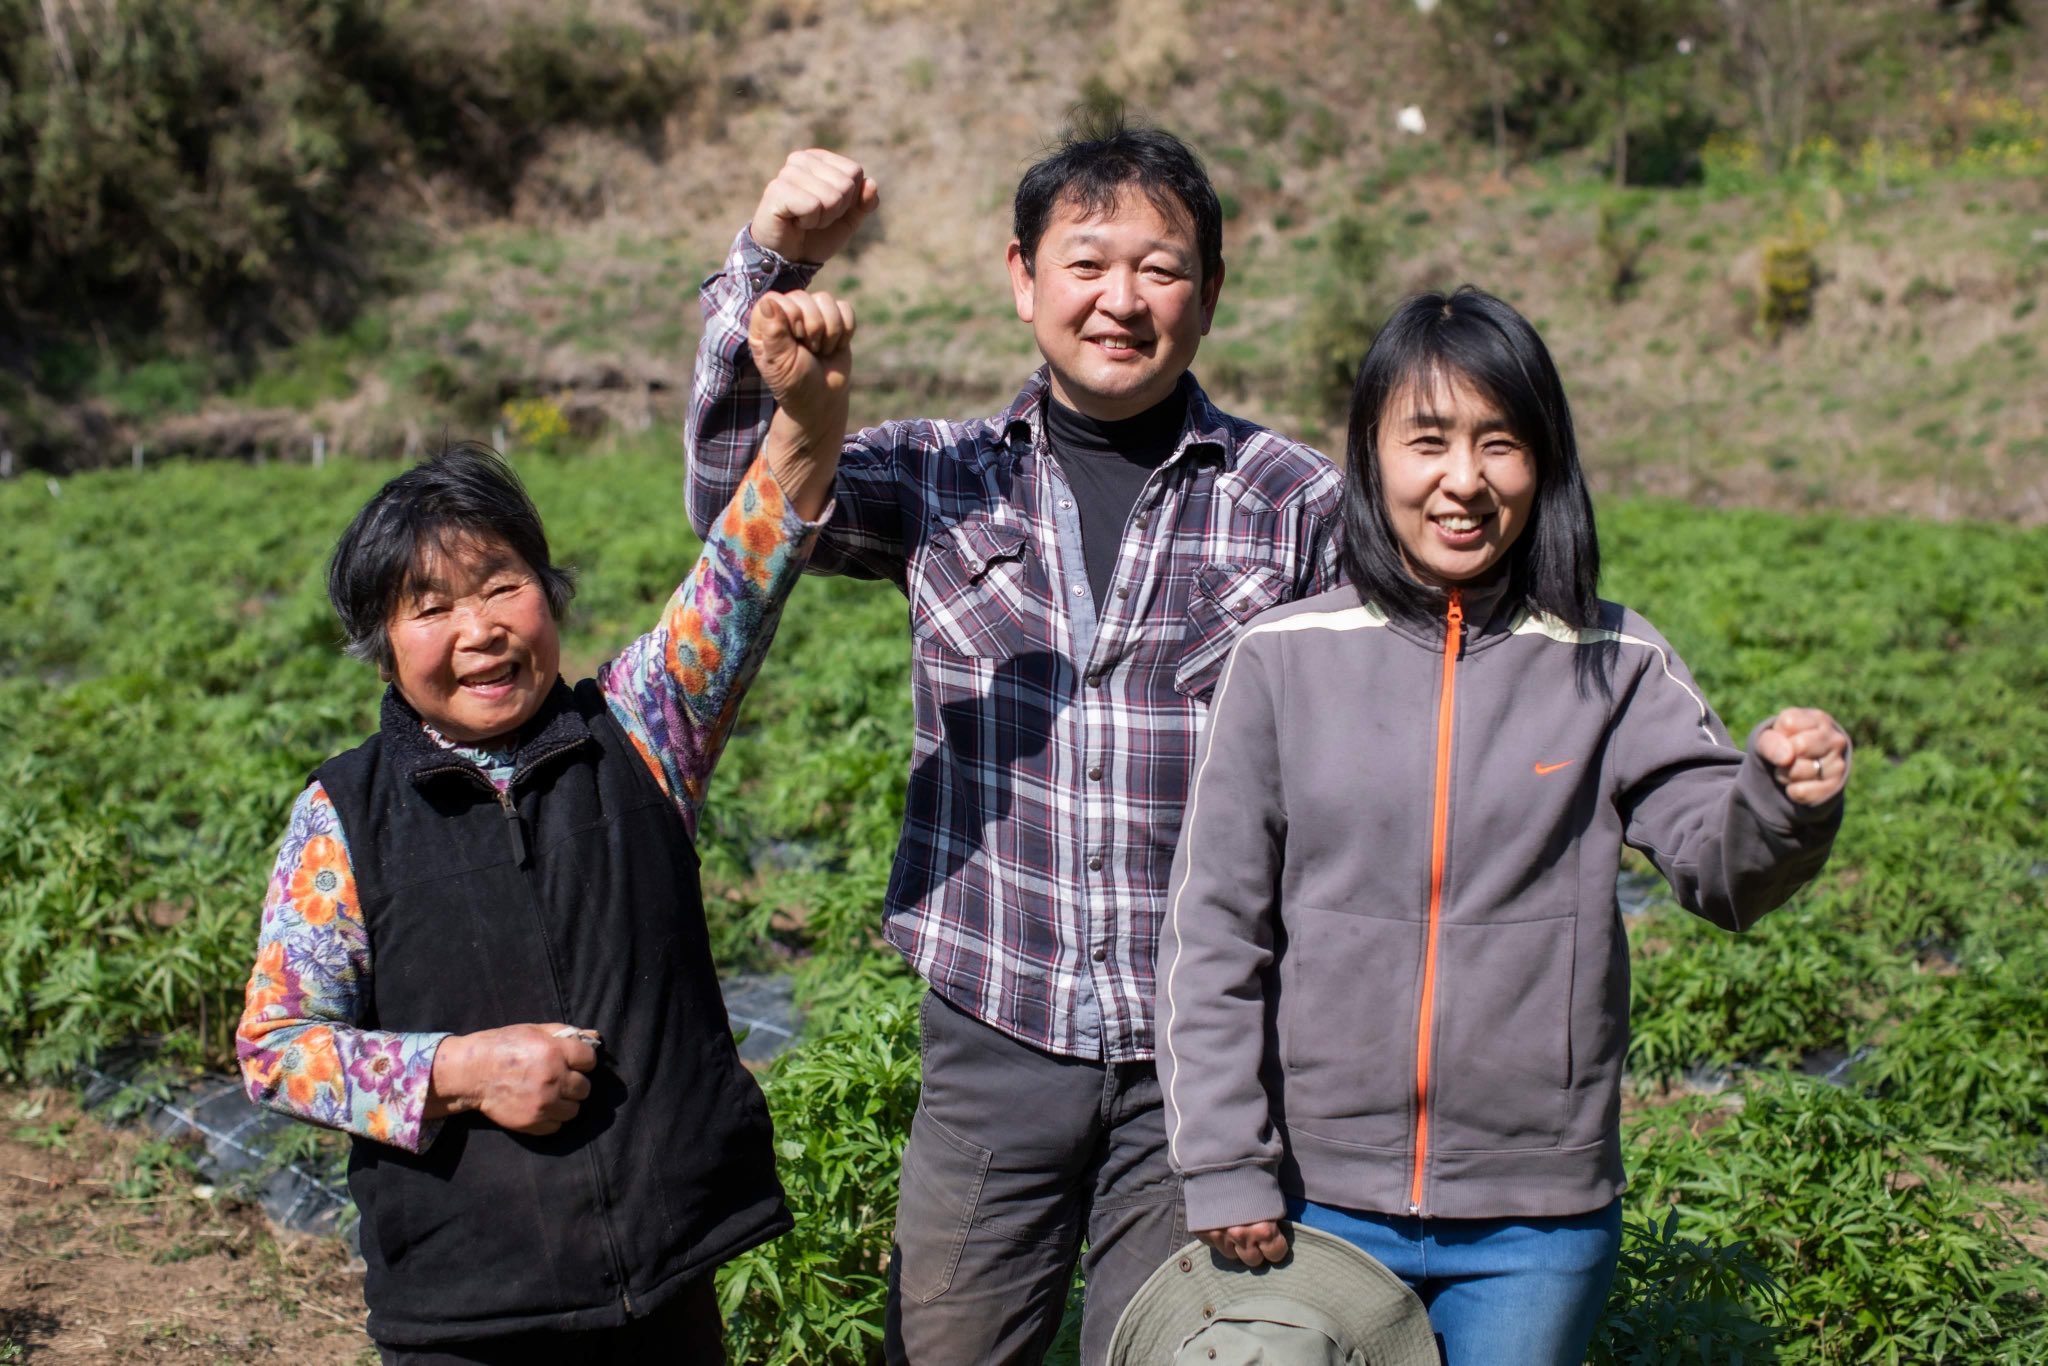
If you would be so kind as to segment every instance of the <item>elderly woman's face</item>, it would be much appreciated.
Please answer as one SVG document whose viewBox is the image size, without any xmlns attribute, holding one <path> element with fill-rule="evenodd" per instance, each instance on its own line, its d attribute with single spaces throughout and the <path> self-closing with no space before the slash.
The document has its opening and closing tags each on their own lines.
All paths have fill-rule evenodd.
<svg viewBox="0 0 2048 1366">
<path fill-rule="evenodd" d="M 448 739 L 464 743 L 487 741 L 518 729 L 538 711 L 559 671 L 559 633 L 540 581 L 521 556 L 499 541 L 454 537 L 424 556 L 410 589 L 387 623 L 394 658 L 393 679 L 401 694 L 427 722 Z"/>
<path fill-rule="evenodd" d="M 1481 579 L 1498 567 L 1529 522 L 1538 485 L 1533 455 L 1508 427 L 1496 405 L 1457 374 L 1444 373 L 1425 383 L 1408 382 L 1390 396 L 1380 416 L 1377 449 L 1385 509 L 1410 573 L 1427 585 L 1449 587 Z"/>
</svg>

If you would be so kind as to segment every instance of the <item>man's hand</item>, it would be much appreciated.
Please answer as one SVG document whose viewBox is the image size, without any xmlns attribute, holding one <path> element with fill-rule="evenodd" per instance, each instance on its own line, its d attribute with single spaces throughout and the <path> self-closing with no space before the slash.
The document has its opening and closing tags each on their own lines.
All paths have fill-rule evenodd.
<svg viewBox="0 0 2048 1366">
<path fill-rule="evenodd" d="M 1205 1230 L 1192 1230 L 1193 1236 L 1214 1250 L 1249 1267 L 1255 1268 L 1267 1263 L 1277 1263 L 1288 1255 L 1289 1243 L 1276 1221 L 1262 1221 L 1257 1223 Z"/>
<path fill-rule="evenodd" d="M 504 1129 L 536 1136 L 554 1133 L 575 1116 L 582 1101 L 592 1093 L 587 1075 L 597 1064 L 591 1033 L 560 1024 L 522 1024 L 446 1038 L 435 1053 L 425 1114 L 429 1119 L 475 1110 Z"/>
<path fill-rule="evenodd" d="M 777 176 L 767 186 L 749 225 L 753 240 L 789 261 L 823 264 L 842 249 L 863 220 L 878 205 L 879 189 L 857 162 L 823 148 L 792 152 Z"/>
<path fill-rule="evenodd" d="M 1755 753 L 1773 766 L 1773 776 L 1790 799 L 1801 805 L 1820 805 L 1838 795 L 1847 783 L 1850 766 L 1850 742 L 1845 732 L 1826 711 L 1807 708 L 1790 708 L 1780 712 L 1755 741 Z"/>
</svg>

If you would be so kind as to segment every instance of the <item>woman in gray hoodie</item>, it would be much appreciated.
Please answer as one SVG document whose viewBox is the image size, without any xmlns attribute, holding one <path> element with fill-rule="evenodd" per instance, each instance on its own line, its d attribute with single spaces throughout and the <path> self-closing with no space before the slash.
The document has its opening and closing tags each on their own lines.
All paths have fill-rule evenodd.
<svg viewBox="0 0 2048 1366">
<path fill-rule="evenodd" d="M 1350 1238 L 1406 1279 L 1423 1298 L 1452 1365 L 1580 1361 L 1612 1280 L 1619 1240 L 1619 1087 L 1628 1038 L 1628 948 L 1613 890 L 1624 844 L 1650 857 L 1686 908 L 1730 930 L 1743 931 L 1821 869 L 1841 819 L 1850 741 L 1825 712 L 1792 707 L 1761 723 L 1738 750 L 1668 643 L 1637 614 L 1596 597 L 1599 550 L 1565 396 L 1550 355 L 1531 325 L 1504 302 L 1471 288 L 1412 299 L 1385 326 L 1361 366 L 1349 419 L 1345 555 L 1350 586 L 1265 613 L 1238 640 L 1217 688 L 1179 845 L 1160 954 L 1160 1065 L 1172 1162 L 1185 1179 L 1188 1226 L 1215 1249 L 1253 1265 L 1285 1255 L 1284 1217 Z"/>
</svg>

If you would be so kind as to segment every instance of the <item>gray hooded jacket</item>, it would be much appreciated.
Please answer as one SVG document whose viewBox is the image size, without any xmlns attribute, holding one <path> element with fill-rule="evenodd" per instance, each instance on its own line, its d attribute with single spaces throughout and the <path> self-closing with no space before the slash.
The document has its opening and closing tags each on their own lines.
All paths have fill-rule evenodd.
<svg viewBox="0 0 2048 1366">
<path fill-rule="evenodd" d="M 1669 644 L 1637 614 L 1603 602 L 1599 629 L 1583 630 L 1513 607 L 1475 630 L 1446 620 L 1425 631 L 1389 618 L 1346 587 L 1263 614 L 1240 637 L 1218 685 L 1189 800 L 1161 937 L 1158 1056 L 1173 1166 L 1184 1175 L 1189 1227 L 1222 1227 L 1282 1217 L 1287 1195 L 1367 1211 L 1456 1218 L 1551 1217 L 1601 1209 L 1622 1190 L 1618 1090 L 1628 1038 L 1628 950 L 1614 889 L 1624 843 L 1652 858 L 1686 908 L 1730 930 L 1744 930 L 1821 869 L 1841 819 L 1841 799 L 1810 809 L 1789 801 L 1764 762 L 1737 749 Z"/>
</svg>

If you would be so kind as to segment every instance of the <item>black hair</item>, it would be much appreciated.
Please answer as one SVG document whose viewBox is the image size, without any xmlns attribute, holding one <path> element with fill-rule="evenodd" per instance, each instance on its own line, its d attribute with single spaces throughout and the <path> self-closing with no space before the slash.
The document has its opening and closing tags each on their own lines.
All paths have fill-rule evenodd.
<svg viewBox="0 0 2048 1366">
<path fill-rule="evenodd" d="M 1344 503 L 1343 568 L 1362 599 L 1376 603 L 1391 615 L 1414 621 L 1435 614 L 1441 601 L 1409 574 L 1385 507 L 1378 454 L 1379 425 L 1389 400 L 1409 382 L 1425 385 L 1453 377 L 1470 384 L 1498 406 L 1510 430 L 1533 454 L 1537 490 L 1529 524 L 1508 551 L 1509 598 L 1576 627 L 1592 626 L 1598 619 L 1599 552 L 1591 501 L 1579 460 L 1569 408 L 1553 359 L 1533 326 L 1505 301 L 1466 284 L 1451 294 L 1426 293 L 1399 305 L 1380 330 L 1361 364 L 1351 398 Z"/>
<path fill-rule="evenodd" d="M 1069 203 L 1090 217 L 1112 214 L 1124 189 L 1135 186 L 1168 218 L 1185 217 L 1193 228 L 1204 288 L 1222 271 L 1222 209 L 1200 157 L 1180 139 L 1158 128 L 1127 126 L 1120 113 L 1093 121 L 1081 120 L 1050 153 L 1031 166 L 1020 181 L 1014 199 L 1013 230 L 1028 271 L 1032 269 L 1037 246 L 1058 208 Z"/>
<path fill-rule="evenodd" d="M 395 663 L 387 629 L 391 616 L 414 585 L 424 556 L 454 538 L 470 537 L 509 546 L 538 577 L 553 617 L 560 621 L 574 592 L 574 569 L 552 563 L 540 516 L 514 472 L 498 454 L 480 443 L 463 442 L 448 447 L 386 483 L 356 515 L 336 545 L 328 567 L 328 597 L 343 626 L 345 652 L 389 672 Z"/>
</svg>

